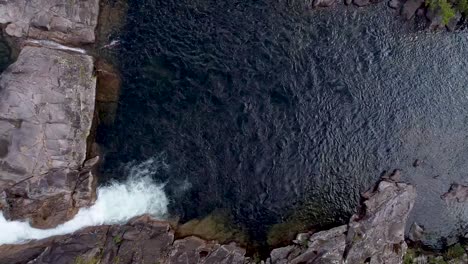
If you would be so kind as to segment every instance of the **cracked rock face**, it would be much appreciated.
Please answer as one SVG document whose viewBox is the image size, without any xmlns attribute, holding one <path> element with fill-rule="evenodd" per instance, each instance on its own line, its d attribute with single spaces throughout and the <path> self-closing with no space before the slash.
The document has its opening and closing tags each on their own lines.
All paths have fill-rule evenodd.
<svg viewBox="0 0 468 264">
<path fill-rule="evenodd" d="M 0 24 L 7 24 L 5 31 L 8 35 L 16 37 L 26 37 L 40 39 L 48 39 L 63 43 L 83 44 L 88 43 L 93 43 L 95 39 L 94 31 L 96 27 L 99 10 L 99 0 L 18 0 L 10 1 L 0 1 Z"/>
<path fill-rule="evenodd" d="M 404 240 L 404 232 L 407 219 L 416 199 L 416 192 L 414 187 L 408 184 L 398 183 L 391 180 L 383 180 L 372 190 L 363 195 L 365 199 L 362 205 L 361 214 L 353 216 L 348 225 L 317 233 L 311 236 L 303 242 L 299 242 L 294 245 L 273 250 L 267 263 L 272 264 L 301 263 L 308 263 L 323 264 L 327 263 L 344 264 L 364 263 L 377 264 L 385 263 L 390 264 L 402 263 L 402 259 L 406 252 L 407 246 Z"/>
<path fill-rule="evenodd" d="M 195 237 L 190 237 L 174 241 L 174 232 L 168 223 L 154 220 L 147 216 L 142 216 L 125 225 L 91 227 L 77 232 L 69 236 L 62 236 L 34 242 L 23 245 L 0 246 L 0 262 L 14 264 L 18 263 L 43 264 L 70 263 L 97 263 L 106 264 L 117 263 L 140 264 L 189 264 L 194 263 L 217 264 L 243 264 L 245 260 L 245 251 L 233 244 L 227 245 L 221 245 L 214 242 L 208 242 Z"/>
<path fill-rule="evenodd" d="M 93 201 L 95 182 L 91 169 L 82 166 L 86 157 L 86 139 L 89 135 L 94 111 L 96 82 L 93 72 L 93 59 L 86 55 L 70 53 L 52 49 L 26 46 L 22 50 L 16 62 L 8 67 L 0 77 L 0 209 L 11 219 L 31 218 L 33 226 L 46 228 L 55 226 L 74 215 L 78 206 L 88 205 Z"/>
</svg>

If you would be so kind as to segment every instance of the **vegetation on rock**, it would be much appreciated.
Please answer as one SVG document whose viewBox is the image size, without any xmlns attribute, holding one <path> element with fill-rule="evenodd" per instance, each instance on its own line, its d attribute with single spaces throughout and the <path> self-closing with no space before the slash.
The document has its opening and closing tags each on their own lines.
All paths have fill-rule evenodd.
<svg viewBox="0 0 468 264">
<path fill-rule="evenodd" d="M 456 17 L 457 13 L 459 13 L 465 17 L 468 13 L 468 0 L 457 0 L 453 1 L 445 0 L 426 0 L 426 6 L 431 10 L 438 13 L 441 17 L 443 25 L 447 25 L 452 19 Z"/>
</svg>

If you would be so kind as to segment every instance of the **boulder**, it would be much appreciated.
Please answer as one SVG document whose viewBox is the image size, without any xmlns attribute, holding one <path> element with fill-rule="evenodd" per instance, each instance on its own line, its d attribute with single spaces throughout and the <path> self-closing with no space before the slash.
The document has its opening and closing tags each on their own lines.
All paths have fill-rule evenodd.
<svg viewBox="0 0 468 264">
<path fill-rule="evenodd" d="M 416 199 L 416 192 L 414 187 L 408 184 L 384 180 L 378 184 L 368 199 L 363 202 L 361 212 L 353 216 L 350 221 L 348 226 L 345 259 L 348 263 L 365 263 L 366 261 L 371 264 L 376 263 L 400 263 L 407 250 L 407 246 L 404 240 L 406 221 Z"/>
<path fill-rule="evenodd" d="M 16 62 L 9 66 L 0 77 L 0 198 L 0 207 L 8 219 L 21 219 L 30 218 L 34 226 L 43 228 L 52 227 L 72 217 L 80 206 L 86 206 L 93 202 L 95 194 L 95 178 L 92 172 L 92 166 L 83 166 L 86 159 L 87 147 L 86 141 L 90 131 L 94 111 L 96 79 L 93 72 L 94 68 L 93 59 L 87 55 L 41 47 L 26 46 L 22 50 Z"/>
<path fill-rule="evenodd" d="M 329 263 L 333 264 L 352 263 L 401 263 L 406 252 L 407 246 L 404 240 L 405 227 L 408 216 L 414 204 L 416 197 L 415 188 L 408 184 L 397 182 L 388 178 L 383 180 L 364 195 L 360 214 L 354 215 L 347 226 L 342 226 L 314 234 L 309 238 L 307 243 L 293 245 L 272 250 L 267 263 L 272 264 L 301 263 Z"/>
<path fill-rule="evenodd" d="M 420 242 L 424 235 L 424 228 L 420 226 L 416 223 L 413 223 L 411 226 L 408 237 L 410 241 L 415 242 Z"/>
<path fill-rule="evenodd" d="M 405 18 L 409 20 L 410 19 L 414 16 L 417 10 L 424 4 L 424 0 L 407 0 L 403 5 L 402 9 L 401 10 L 401 15 Z"/>
<path fill-rule="evenodd" d="M 454 183 L 456 184 L 451 185 L 450 189 L 444 194 L 440 197 L 443 199 L 447 202 L 452 202 L 463 203 L 468 202 L 468 186 L 463 185 Z"/>
<path fill-rule="evenodd" d="M 12 0 L 10 1 L 0 1 L 0 24 L 7 24 L 5 31 L 8 35 L 16 37 L 27 37 L 39 39 L 48 39 L 63 43 L 81 44 L 92 43 L 96 40 L 94 32 L 97 24 L 99 11 L 99 0 L 71 0 L 67 1 L 59 0 Z"/>
<path fill-rule="evenodd" d="M 390 0 L 388 3 L 389 7 L 394 9 L 398 9 L 401 8 L 402 4 L 400 1 L 401 0 Z"/>
<path fill-rule="evenodd" d="M 313 7 L 327 7 L 332 6 L 335 2 L 335 0 L 314 0 L 313 3 Z"/>
</svg>

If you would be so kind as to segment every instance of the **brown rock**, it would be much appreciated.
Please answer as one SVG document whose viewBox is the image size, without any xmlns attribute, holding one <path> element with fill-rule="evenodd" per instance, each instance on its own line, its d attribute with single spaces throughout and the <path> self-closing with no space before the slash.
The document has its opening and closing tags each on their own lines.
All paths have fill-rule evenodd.
<svg viewBox="0 0 468 264">
<path fill-rule="evenodd" d="M 221 263 L 232 264 L 243 264 L 245 260 L 245 251 L 233 244 L 225 245 L 220 245 L 214 242 L 209 242 L 195 237 L 191 237 L 174 241 L 174 232 L 168 223 L 155 220 L 148 216 L 144 216 L 135 219 L 124 225 L 92 227 L 84 229 L 70 235 L 51 238 L 33 242 L 23 245 L 9 245 L 0 246 L 0 263 L 7 263 L 11 264 L 22 263 L 47 264 L 70 263 L 93 263 L 110 264 L 117 263 L 140 264 L 198 263 L 215 264 Z"/>
<path fill-rule="evenodd" d="M 34 226 L 46 228 L 55 226 L 74 215 L 79 206 L 86 206 L 93 202 L 95 190 L 95 180 L 89 168 L 81 168 L 86 158 L 86 139 L 89 134 L 94 110 L 94 98 L 96 81 L 93 75 L 93 59 L 86 55 L 39 47 L 25 46 L 21 52 L 16 62 L 8 67 L 0 77 L 0 139 L 1 148 L 0 163 L 0 192 L 6 198 L 0 202 L 6 216 L 11 219 L 20 219 L 31 218 Z"/>
<path fill-rule="evenodd" d="M 408 184 L 391 182 L 385 180 L 380 182 L 370 198 L 365 201 L 363 205 L 364 211 L 359 215 L 354 215 L 350 221 L 347 232 L 345 260 L 349 263 L 363 263 L 368 260 L 370 264 L 377 263 L 400 263 L 403 257 L 406 252 L 407 246 L 404 240 L 405 228 L 407 218 L 414 204 L 416 196 L 415 188 Z"/>
<path fill-rule="evenodd" d="M 415 190 L 410 184 L 396 183 L 390 180 L 382 180 L 376 187 L 368 191 L 362 206 L 364 210 L 358 215 L 354 215 L 347 226 L 343 226 L 320 232 L 311 236 L 307 244 L 300 245 L 298 244 L 276 249 L 271 252 L 270 257 L 267 261 L 268 264 L 311 263 L 322 264 L 363 263 L 401 263 L 407 248 L 404 238 L 404 230 L 409 213 L 415 201 L 416 195 Z"/>
<path fill-rule="evenodd" d="M 461 203 L 468 202 L 468 186 L 463 185 L 459 184 L 452 184 L 449 190 L 444 194 L 440 197 L 443 199 L 447 202 L 454 202 Z"/>
<path fill-rule="evenodd" d="M 99 9 L 99 0 L 79 0 L 79 3 L 74 0 L 69 1 L 57 0 L 37 0 L 33 1 L 27 0 L 16 0 L 12 1 L 0 1 L 0 24 L 8 24 L 5 31 L 8 35 L 16 37 L 27 37 L 39 39 L 48 39 L 63 43 L 78 44 L 93 43 L 95 39 L 94 31 L 97 24 Z"/>
</svg>

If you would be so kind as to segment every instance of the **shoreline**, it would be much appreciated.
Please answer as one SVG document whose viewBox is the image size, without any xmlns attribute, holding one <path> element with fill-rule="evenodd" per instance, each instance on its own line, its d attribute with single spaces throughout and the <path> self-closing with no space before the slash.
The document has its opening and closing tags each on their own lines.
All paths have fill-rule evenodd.
<svg viewBox="0 0 468 264">
<path fill-rule="evenodd" d="M 91 121 L 89 119 L 88 122 L 89 128 L 83 128 L 88 135 L 84 141 L 87 141 L 85 150 L 81 149 L 81 154 L 85 156 L 77 161 L 81 164 L 77 164 L 73 169 L 77 171 L 78 177 L 73 179 L 75 182 L 70 183 L 69 181 L 66 185 L 59 186 L 58 188 L 65 188 L 64 195 L 70 200 L 66 200 L 68 205 L 74 208 L 70 209 L 67 209 L 67 211 L 64 215 L 59 217 L 61 219 L 55 219 L 52 221 L 47 223 L 47 221 L 35 221 L 38 226 L 43 227 L 50 227 L 55 226 L 59 223 L 63 222 L 66 218 L 70 219 L 74 215 L 73 212 L 76 214 L 78 208 L 85 207 L 90 205 L 94 202 L 96 194 L 96 183 L 97 179 L 96 175 L 99 164 L 98 157 L 99 157 L 98 152 L 99 153 L 98 147 L 94 144 L 93 135 L 96 131 L 97 127 L 97 123 L 100 115 L 95 112 L 109 110 L 107 115 L 112 115 L 113 110 L 115 113 L 119 92 L 115 89 L 119 89 L 121 81 L 119 78 L 119 73 L 115 71 L 113 67 L 108 65 L 106 62 L 101 62 L 100 66 L 95 66 L 99 64 L 94 57 L 92 66 L 97 68 L 97 80 L 94 80 L 94 88 L 96 93 L 96 97 L 94 100 L 94 107 L 92 111 L 90 111 L 92 116 Z M 119 228 L 127 228 L 131 229 L 137 226 L 142 226 L 146 229 L 145 225 L 148 225 L 152 228 L 161 228 L 159 221 L 155 221 L 159 223 L 155 224 L 153 220 L 146 218 L 140 218 L 127 225 L 109 227 L 111 226 L 95 227 L 91 227 L 84 230 L 79 231 L 74 234 L 66 235 L 65 237 L 55 238 L 48 238 L 44 240 L 32 242 L 30 246 L 34 247 L 35 252 L 39 252 L 39 248 L 42 250 L 40 255 L 34 257 L 45 258 L 49 253 L 41 246 L 37 246 L 43 243 L 49 243 L 51 240 L 60 244 L 68 237 L 76 238 L 77 234 L 79 236 L 83 235 L 84 236 L 91 230 L 94 228 L 94 231 L 101 229 L 109 229 L 114 228 L 122 232 Z M 186 239 L 175 240 L 172 245 L 176 245 L 185 244 L 190 245 L 190 243 L 194 243 L 197 245 L 210 248 L 211 251 L 208 250 L 205 257 L 213 256 L 224 250 L 230 253 L 224 258 L 235 256 L 235 258 L 240 258 L 239 255 L 245 254 L 245 250 L 237 247 L 231 244 L 227 245 L 211 244 L 212 242 L 205 241 L 194 238 L 189 234 L 188 234 Z M 310 248 L 305 248 L 304 241 L 309 241 L 313 244 L 317 237 L 313 238 L 316 234 L 322 233 L 320 234 L 323 235 L 323 231 L 315 234 L 298 234 L 295 244 L 288 246 L 288 250 L 292 249 L 288 254 L 284 255 L 280 255 L 285 253 L 284 248 L 279 249 L 273 253 L 269 254 L 272 259 L 274 254 L 278 259 L 278 261 L 286 259 L 293 255 L 289 253 L 293 251 L 299 255 L 295 257 L 305 257 L 302 255 L 306 253 L 315 258 L 319 257 L 324 259 L 324 256 L 317 256 L 320 254 L 310 254 L 310 252 L 316 251 L 316 247 L 315 249 L 310 251 L 306 251 Z M 28 182 L 30 178 L 26 178 L 12 185 L 18 187 L 13 193 L 13 194 L 6 192 L 5 196 L 1 197 L 5 201 L 5 204 L 11 204 L 13 203 L 7 199 L 18 199 L 18 194 L 21 199 L 29 196 L 22 196 L 23 194 L 21 188 L 26 189 L 24 186 L 18 184 Z M 60 62 L 60 58 L 63 56 L 67 56 L 69 55 L 74 57 L 75 55 L 68 54 L 69 51 L 80 53 L 84 55 L 84 50 L 80 50 L 76 48 L 72 47 L 62 46 L 62 47 L 51 44 L 53 48 L 63 49 L 68 50 L 66 53 L 65 55 L 58 51 L 59 61 L 53 62 L 54 66 L 60 67 L 67 63 Z M 69 67 L 70 72 L 80 73 L 76 76 L 79 82 L 83 81 L 81 74 L 81 68 L 79 64 L 77 67 Z M 332 234 L 338 236 L 342 236 L 344 231 L 344 227 L 337 227 L 330 230 Z M 0 261 L 1 259 L 3 253 L 8 255 L 7 251 L 10 251 L 12 247 L 14 248 L 15 246 L 0 246 Z M 104 85 L 108 85 L 109 83 L 113 83 L 106 93 L 106 89 L 100 89 L 99 80 L 103 80 L 106 80 Z M 14 36 L 20 36 L 19 29 L 9 26 L 10 29 L 8 31 Z M 49 212 L 54 209 L 53 206 L 61 207 L 53 204 L 52 208 L 48 207 L 51 204 L 46 204 L 46 208 L 43 211 L 49 210 L 48 217 L 54 218 L 57 217 Z M 85 258 L 94 259 L 98 255 L 86 255 L 90 252 L 83 253 L 81 249 L 77 249 L 76 253 L 84 254 Z M 34 32 L 35 36 L 47 36 L 43 41 L 49 41 L 48 38 L 49 38 L 48 33 L 41 32 L 37 32 L 35 28 Z M 39 45 L 38 49 L 46 49 L 50 50 L 50 46 L 48 47 L 43 45 L 39 42 L 32 40 L 33 46 L 40 44 Z M 122 238 L 124 242 L 134 241 L 135 237 L 131 237 L 131 235 L 125 236 L 125 230 Z M 16 217 L 16 219 L 23 219 L 29 215 L 30 211 L 34 211 L 38 208 L 34 208 L 24 215 L 21 214 L 21 211 Z M 89 70 L 85 72 L 86 78 L 94 78 L 94 71 Z M 46 189 L 47 196 L 46 194 L 48 200 L 56 200 L 57 198 L 56 194 L 50 195 Z M 86 35 L 84 41 L 84 45 L 90 45 L 89 41 L 90 37 Z M 73 37 L 66 37 L 63 39 L 70 39 L 74 40 L 69 44 L 76 44 L 76 38 L 72 36 Z M 25 44 L 22 48 L 25 49 L 31 46 L 27 43 L 32 41 L 26 39 Z M 37 183 L 38 189 L 41 188 L 45 181 L 38 181 Z M 118 242 L 114 241 L 118 247 L 117 251 L 119 251 L 122 243 L 122 241 Z M 37 182 L 31 182 L 27 188 L 34 187 Z M 196 254 L 200 257 L 206 253 L 202 250 Z M 178 247 L 176 247 L 175 251 L 182 254 L 185 252 L 176 250 L 182 250 Z M 138 238 L 145 242 L 146 237 L 142 235 Z M 64 167 L 60 165 L 57 169 L 71 169 L 68 167 Z M 104 121 L 111 125 L 113 119 L 111 117 L 108 121 Z M 101 109 L 99 109 L 98 102 L 104 103 Z M 338 245 L 342 246 L 343 237 L 341 237 Z M 32 216 L 39 218 L 43 218 L 45 213 L 37 216 Z M 405 254 L 402 254 L 405 250 L 401 251 L 397 256 L 401 257 Z M 56 38 L 58 34 L 53 33 L 51 38 Z M 400 237 L 399 243 L 406 243 Z M 163 229 L 170 230 L 172 227 L 163 227 Z M 344 249 L 342 254 L 338 254 L 337 258 L 344 255 Z M 349 242 L 349 237 L 344 237 L 345 241 Z M 50 188 L 57 188 L 57 185 L 51 185 Z M 83 138 L 81 138 L 79 143 L 83 144 Z M 40 208 L 44 208 L 44 204 L 40 204 Z M 18 210 L 22 210 L 21 206 L 17 206 Z M 3 255 L 3 256 L 10 259 L 11 255 L 7 256 Z M 271 263 L 283 263 L 281 262 L 275 262 L 271 261 Z M 169 224 L 166 222 L 164 225 L 168 226 Z M 177 232 L 177 230 L 173 230 L 170 232 Z M 8 206 L 3 205 L 3 209 Z M 352 237 L 351 242 L 355 242 Z M 97 250 L 91 249 L 89 251 L 95 251 Z M 47 179 L 46 182 L 51 180 L 52 179 Z M 24 204 L 22 201 L 18 204 Z M 94 26 L 99 27 L 99 25 L 97 24 Z M 27 250 L 31 249 L 26 246 Z M 366 261 L 367 257 L 362 260 Z M 337 250 L 341 253 L 341 249 Z M 289 259 L 286 261 L 294 261 Z M 413 14 L 417 12 L 417 8 L 416 10 Z M 57 42 L 58 45 L 62 45 L 61 44 Z M 63 76 L 59 76 L 58 79 L 62 77 Z M 67 176 L 71 177 L 69 173 Z M 55 177 L 57 174 L 52 175 Z M 70 80 L 75 82 L 76 80 Z M 93 87 L 93 84 L 89 85 Z M 0 198 L 0 202 L 4 202 L 1 200 Z M 0 204 L 0 210 L 2 207 Z M 17 247 L 21 249 L 21 246 Z M 402 246 L 403 249 L 406 246 Z M 113 246 L 111 250 L 114 250 Z M 133 252 L 130 249 L 129 252 Z M 103 118 L 100 119 L 102 122 Z M 20 39 L 23 37 L 19 37 Z M 2 76 L 3 79 L 3 73 Z M 170 234 L 169 237 L 170 240 Z"/>
</svg>

